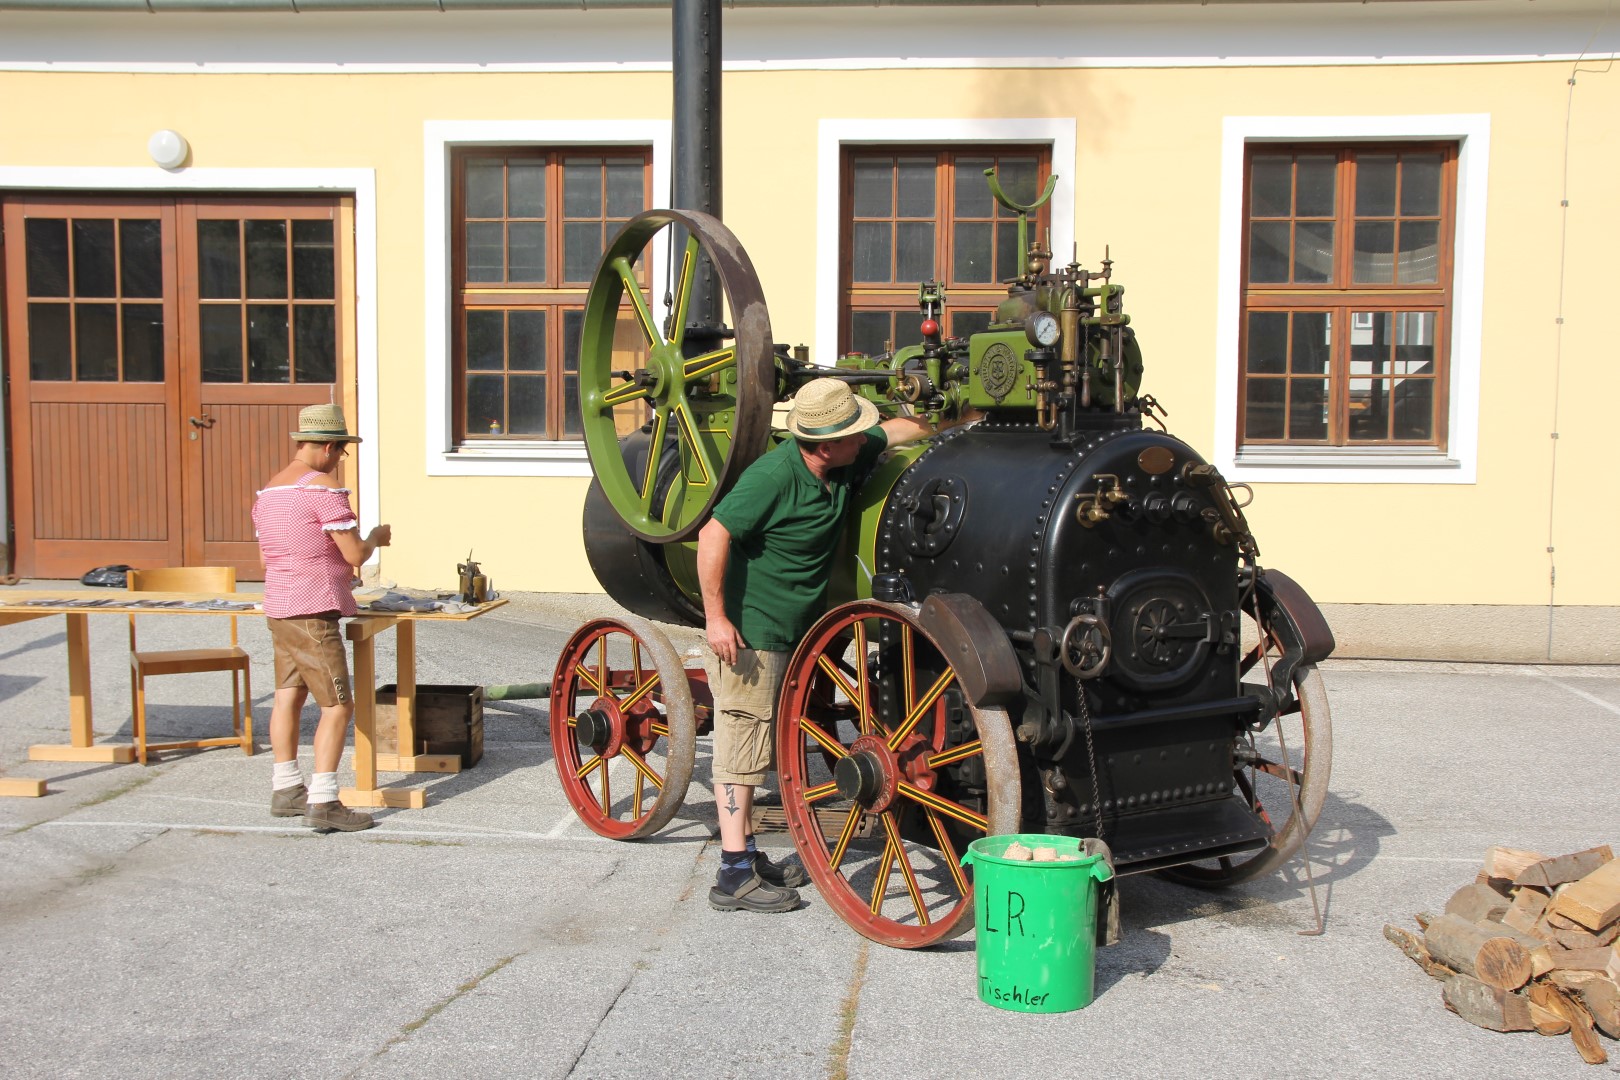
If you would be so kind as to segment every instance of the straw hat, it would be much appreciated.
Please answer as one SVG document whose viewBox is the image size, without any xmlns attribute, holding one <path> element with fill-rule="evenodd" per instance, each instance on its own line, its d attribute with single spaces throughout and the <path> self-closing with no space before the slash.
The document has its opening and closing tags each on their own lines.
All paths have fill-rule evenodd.
<svg viewBox="0 0 1620 1080">
<path fill-rule="evenodd" d="M 298 421 L 299 430 L 291 433 L 293 440 L 300 442 L 361 442 L 361 436 L 348 434 L 346 421 L 341 407 L 334 404 L 317 404 L 306 407 L 300 411 Z"/>
<path fill-rule="evenodd" d="M 796 394 L 787 421 L 787 430 L 801 441 L 815 442 L 828 441 L 866 430 L 878 423 L 878 411 L 873 403 L 854 394 L 845 382 L 831 378 L 818 378 L 805 384 Z"/>
</svg>

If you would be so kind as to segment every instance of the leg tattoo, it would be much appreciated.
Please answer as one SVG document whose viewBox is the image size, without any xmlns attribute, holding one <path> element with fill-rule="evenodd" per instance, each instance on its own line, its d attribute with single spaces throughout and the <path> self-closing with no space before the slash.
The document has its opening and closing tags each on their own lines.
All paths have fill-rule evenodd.
<svg viewBox="0 0 1620 1080">
<path fill-rule="evenodd" d="M 740 809 L 737 803 L 735 790 L 732 784 L 728 783 L 724 785 L 727 796 L 727 804 L 725 808 L 730 814 L 736 814 Z"/>
</svg>

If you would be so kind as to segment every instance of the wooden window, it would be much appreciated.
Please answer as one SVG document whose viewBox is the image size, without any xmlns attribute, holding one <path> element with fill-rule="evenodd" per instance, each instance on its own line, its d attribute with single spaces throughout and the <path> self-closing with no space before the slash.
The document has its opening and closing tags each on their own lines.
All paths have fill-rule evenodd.
<svg viewBox="0 0 1620 1080">
<path fill-rule="evenodd" d="M 1035 199 L 1050 172 L 1050 151 L 1042 146 L 992 147 L 977 145 L 951 148 L 915 147 L 846 147 L 842 161 L 843 205 L 839 351 L 874 354 L 920 342 L 917 284 L 930 279 L 943 283 L 947 297 L 944 333 L 962 337 L 987 327 L 998 303 L 1006 297 L 1005 280 L 1018 276 L 1024 256 L 1017 250 L 1016 216 L 995 204 L 984 171 L 996 166 L 1002 187 L 1012 199 L 1028 204 Z M 1031 240 L 1044 237 L 1049 219 L 1045 206 L 1031 220 Z"/>
<path fill-rule="evenodd" d="M 481 148 L 458 149 L 453 156 L 453 229 L 454 409 L 457 443 L 470 444 L 517 440 L 576 440 L 581 438 L 578 397 L 578 343 L 584 303 L 605 244 L 626 220 L 650 205 L 650 151 L 639 149 Z M 645 286 L 649 279 L 644 259 L 640 268 Z"/>
<path fill-rule="evenodd" d="M 1452 144 L 1356 145 L 1352 146 L 1256 144 L 1247 148 L 1239 425 L 1243 445 L 1445 448 L 1455 206 L 1456 146 Z"/>
</svg>

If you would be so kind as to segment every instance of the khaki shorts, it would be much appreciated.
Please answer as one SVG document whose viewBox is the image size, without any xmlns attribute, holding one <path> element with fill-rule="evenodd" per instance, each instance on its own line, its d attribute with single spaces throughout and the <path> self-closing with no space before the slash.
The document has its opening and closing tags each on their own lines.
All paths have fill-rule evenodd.
<svg viewBox="0 0 1620 1080">
<path fill-rule="evenodd" d="M 774 716 L 777 698 L 785 676 L 790 656 L 788 652 L 738 649 L 737 664 L 730 666 L 720 662 L 720 679 L 715 695 L 713 779 L 715 783 L 760 785 L 774 766 Z"/>
<path fill-rule="evenodd" d="M 324 708 L 351 704 L 353 699 L 346 653 L 336 613 L 325 615 L 283 619 L 267 618 L 274 649 L 276 689 L 307 687 L 317 704 Z"/>
</svg>

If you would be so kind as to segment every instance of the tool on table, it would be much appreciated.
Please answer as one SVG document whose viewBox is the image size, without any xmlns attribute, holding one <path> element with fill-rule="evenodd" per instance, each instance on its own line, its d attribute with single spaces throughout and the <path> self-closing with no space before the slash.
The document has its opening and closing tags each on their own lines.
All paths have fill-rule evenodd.
<svg viewBox="0 0 1620 1080">
<path fill-rule="evenodd" d="M 466 603 L 481 604 L 487 602 L 491 590 L 488 577 L 480 572 L 480 565 L 472 559 L 472 553 L 470 549 L 467 561 L 458 565 L 458 569 L 461 599 Z"/>
</svg>

